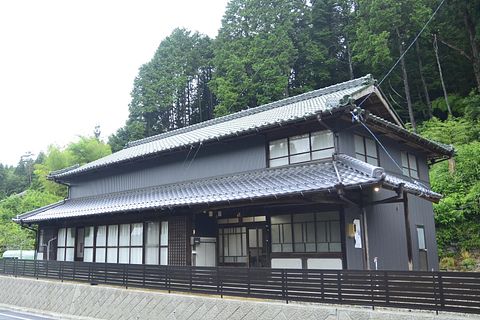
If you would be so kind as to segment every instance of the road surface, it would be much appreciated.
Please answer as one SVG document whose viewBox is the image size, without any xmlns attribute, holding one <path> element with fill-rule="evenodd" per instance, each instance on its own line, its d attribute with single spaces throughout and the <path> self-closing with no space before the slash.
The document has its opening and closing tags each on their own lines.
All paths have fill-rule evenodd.
<svg viewBox="0 0 480 320">
<path fill-rule="evenodd" d="M 31 313 L 14 311 L 10 310 L 0 309 L 0 320 L 51 320 L 55 318 L 38 315 Z"/>
</svg>

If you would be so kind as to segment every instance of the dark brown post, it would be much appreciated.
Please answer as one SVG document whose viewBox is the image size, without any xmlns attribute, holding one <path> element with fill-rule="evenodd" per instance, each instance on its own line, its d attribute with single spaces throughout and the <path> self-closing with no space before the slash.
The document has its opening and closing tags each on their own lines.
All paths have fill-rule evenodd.
<svg viewBox="0 0 480 320">
<path fill-rule="evenodd" d="M 408 197 L 406 192 L 403 192 L 404 217 L 405 221 L 406 238 L 407 244 L 408 267 L 408 270 L 411 271 L 413 270 L 413 255 L 411 233 L 409 215 L 408 201 Z"/>
</svg>

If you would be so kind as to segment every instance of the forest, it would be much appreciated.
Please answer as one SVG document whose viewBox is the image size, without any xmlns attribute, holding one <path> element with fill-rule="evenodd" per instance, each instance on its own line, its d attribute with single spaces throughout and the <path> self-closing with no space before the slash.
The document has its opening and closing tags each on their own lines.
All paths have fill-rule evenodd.
<svg viewBox="0 0 480 320">
<path fill-rule="evenodd" d="M 25 154 L 14 167 L 0 164 L 0 253 L 7 248 L 31 247 L 33 243 L 32 233 L 12 223 L 11 218 L 20 213 L 65 198 L 65 188 L 46 180 L 46 173 L 78 163 L 83 164 L 123 148 L 130 141 L 150 136 L 344 81 L 370 73 L 378 80 L 380 88 L 410 130 L 455 147 L 456 155 L 454 159 L 433 165 L 430 172 L 432 188 L 445 196 L 434 208 L 442 268 L 471 270 L 479 263 L 474 260 L 480 253 L 480 109 L 480 0 L 231 0 L 227 5 L 217 37 L 213 38 L 179 27 L 161 41 L 151 60 L 141 66 L 133 82 L 128 120 L 105 143 L 98 138 L 98 130 L 89 137 L 81 137 L 64 148 L 53 146 L 35 158 Z"/>
</svg>

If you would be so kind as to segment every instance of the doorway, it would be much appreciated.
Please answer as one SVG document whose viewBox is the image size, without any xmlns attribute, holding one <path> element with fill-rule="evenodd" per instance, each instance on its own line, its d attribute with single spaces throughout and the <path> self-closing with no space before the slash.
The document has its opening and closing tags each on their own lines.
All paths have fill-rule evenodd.
<svg viewBox="0 0 480 320">
<path fill-rule="evenodd" d="M 75 261 L 83 261 L 84 259 L 84 240 L 85 228 L 81 227 L 79 228 L 77 228 L 76 237 L 75 256 Z"/>
<path fill-rule="evenodd" d="M 253 226 L 247 228 L 248 232 L 248 259 L 249 267 L 268 267 L 267 253 L 266 236 L 266 230 L 265 226 Z"/>
</svg>

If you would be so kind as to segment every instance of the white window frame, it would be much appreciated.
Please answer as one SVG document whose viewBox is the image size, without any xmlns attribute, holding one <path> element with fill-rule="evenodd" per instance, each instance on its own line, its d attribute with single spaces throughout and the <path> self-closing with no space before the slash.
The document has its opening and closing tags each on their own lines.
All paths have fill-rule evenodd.
<svg viewBox="0 0 480 320">
<path fill-rule="evenodd" d="M 329 130 L 323 130 L 319 131 L 309 132 L 302 134 L 269 141 L 268 148 L 268 167 L 275 167 L 299 163 L 303 163 L 311 161 L 331 158 L 331 156 L 335 151 L 335 144 L 334 133 Z M 301 139 L 308 139 L 308 150 L 294 153 L 292 151 L 292 141 L 298 140 Z M 324 134 L 328 137 L 330 144 L 326 146 L 318 148 L 313 148 L 314 140 L 314 136 Z M 272 152 L 271 151 L 273 145 L 278 143 L 286 143 L 286 148 L 285 153 L 279 156 L 271 157 Z M 324 156 L 323 153 L 328 153 L 328 156 Z M 296 159 L 302 159 L 297 161 Z"/>
</svg>

